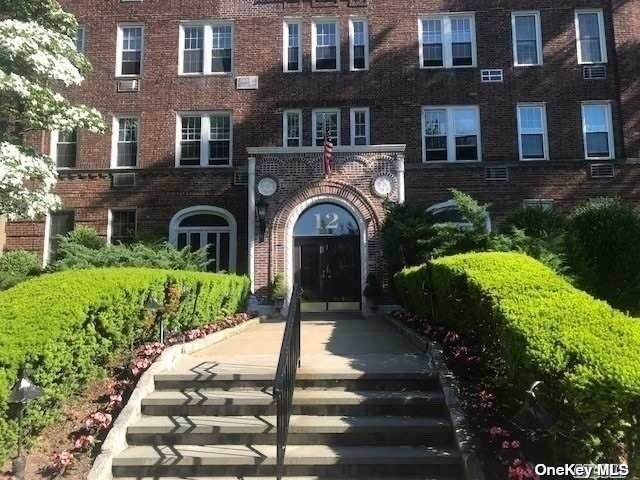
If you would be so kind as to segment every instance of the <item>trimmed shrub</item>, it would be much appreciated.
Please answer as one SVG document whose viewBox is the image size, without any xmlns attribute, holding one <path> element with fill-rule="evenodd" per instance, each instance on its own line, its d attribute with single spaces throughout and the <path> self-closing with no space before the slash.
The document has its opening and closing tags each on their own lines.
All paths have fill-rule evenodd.
<svg viewBox="0 0 640 480">
<path fill-rule="evenodd" d="M 599 298 L 606 300 L 615 307 L 638 314 L 640 310 L 640 250 L 638 246 L 640 242 L 640 216 L 628 205 L 614 199 L 601 199 L 591 201 L 576 210 L 568 225 L 567 242 L 570 263 L 580 281 L 580 286 Z"/>
<path fill-rule="evenodd" d="M 92 228 L 84 226 L 78 226 L 72 231 L 61 237 L 61 243 L 66 244 L 77 244 L 93 250 L 98 250 L 106 246 L 106 240 L 98 235 L 97 231 Z"/>
<path fill-rule="evenodd" d="M 232 275 L 126 268 L 70 271 L 41 276 L 23 283 L 8 291 L 0 293 L 0 409 L 0 464 L 14 450 L 17 430 L 14 414 L 7 405 L 8 392 L 15 381 L 20 366 L 26 363 L 31 366 L 34 382 L 44 388 L 45 396 L 30 405 L 25 422 L 28 431 L 34 432 L 56 419 L 61 401 L 77 392 L 87 381 L 104 373 L 104 368 L 111 360 L 129 350 L 131 346 L 156 334 L 156 319 L 143 313 L 141 307 L 150 294 L 164 304 L 167 329 L 171 332 L 184 330 L 220 319 L 244 306 L 249 286 L 248 278 Z"/>
<path fill-rule="evenodd" d="M 508 214 L 502 226 L 503 233 L 511 233 L 514 228 L 524 231 L 526 235 L 538 238 L 561 235 L 565 233 L 566 219 L 552 208 L 546 209 L 539 207 L 521 207 Z"/>
<path fill-rule="evenodd" d="M 39 274 L 41 271 L 40 263 L 37 257 L 34 253 L 20 250 L 4 252 L 0 257 L 0 290 L 5 290 L 14 286 L 32 276 Z"/>
<path fill-rule="evenodd" d="M 536 380 L 542 380 L 552 409 L 559 414 L 560 423 L 558 427 L 574 461 L 616 463 L 626 453 L 629 463 L 639 468 L 637 454 L 640 449 L 640 427 L 638 423 L 640 404 L 640 323 L 572 286 L 548 268 L 526 255 L 514 253 L 475 253 L 442 258 L 425 265 L 405 270 L 396 276 L 396 284 L 405 307 L 416 312 L 425 312 L 429 309 L 422 286 L 427 282 L 433 297 L 433 307 L 439 322 L 475 338 L 487 355 L 499 355 L 504 362 L 508 379 L 516 388 L 514 393 L 523 396 L 524 389 Z"/>
</svg>

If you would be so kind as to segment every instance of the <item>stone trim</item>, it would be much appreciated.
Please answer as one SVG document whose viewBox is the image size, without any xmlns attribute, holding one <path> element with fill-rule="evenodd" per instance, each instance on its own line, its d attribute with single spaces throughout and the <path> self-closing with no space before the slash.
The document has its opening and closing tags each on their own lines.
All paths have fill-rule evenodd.
<svg viewBox="0 0 640 480">
<path fill-rule="evenodd" d="M 344 153 L 403 153 L 406 149 L 406 145 L 402 144 L 391 144 L 383 145 L 352 146 L 348 145 L 337 145 L 333 147 L 333 152 Z M 247 147 L 247 152 L 250 156 L 257 155 L 290 154 L 296 154 L 298 155 L 312 153 L 323 153 L 323 147 L 313 146 L 306 146 L 302 147 Z"/>
</svg>

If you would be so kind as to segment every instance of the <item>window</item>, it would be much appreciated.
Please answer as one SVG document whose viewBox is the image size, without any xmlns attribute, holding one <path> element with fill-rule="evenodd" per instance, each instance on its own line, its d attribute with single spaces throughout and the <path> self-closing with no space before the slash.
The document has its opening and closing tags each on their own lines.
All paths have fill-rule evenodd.
<svg viewBox="0 0 640 480">
<path fill-rule="evenodd" d="M 517 66 L 527 66 L 542 65 L 543 59 L 541 25 L 540 13 L 536 11 L 534 12 L 516 12 L 512 13 L 512 29 L 514 56 L 514 64 Z"/>
<path fill-rule="evenodd" d="M 179 71 L 180 75 L 222 74 L 231 73 L 233 64 L 233 25 L 228 22 L 217 22 L 215 23 L 205 23 L 181 24 L 180 29 Z"/>
<path fill-rule="evenodd" d="M 86 27 L 82 25 L 79 25 L 76 34 L 76 48 L 77 52 L 81 53 L 85 53 L 86 49 Z"/>
<path fill-rule="evenodd" d="M 427 162 L 446 161 L 476 161 L 481 160 L 479 111 L 477 106 L 455 106 L 451 107 L 423 107 L 422 121 L 423 137 L 423 161 Z"/>
<path fill-rule="evenodd" d="M 139 76 L 142 72 L 143 44 L 143 34 L 144 28 L 140 25 L 118 25 L 118 32 L 117 67 L 116 76 Z"/>
<path fill-rule="evenodd" d="M 137 227 L 137 217 L 135 209 L 127 209 L 121 210 L 109 210 L 108 231 L 108 243 L 113 244 L 119 244 L 117 243 L 128 244 L 135 240 Z"/>
<path fill-rule="evenodd" d="M 182 114 L 178 119 L 178 134 L 179 142 L 176 150 L 177 166 L 196 166 L 209 167 L 230 166 L 232 158 L 232 117 L 230 112 L 211 112 L 205 113 Z"/>
<path fill-rule="evenodd" d="M 56 161 L 56 166 L 59 168 L 73 168 L 76 166 L 77 152 L 77 130 L 73 130 L 69 132 L 65 132 L 61 131 L 52 133 L 52 155 Z"/>
<path fill-rule="evenodd" d="M 545 211 L 549 211 L 553 210 L 554 206 L 554 200 L 550 199 L 524 199 L 523 202 L 523 207 L 529 209 L 534 209 L 536 208 Z"/>
<path fill-rule="evenodd" d="M 299 110 L 288 110 L 283 113 L 283 146 L 288 147 L 298 147 L 302 146 L 302 112 Z"/>
<path fill-rule="evenodd" d="M 611 105 L 608 103 L 583 103 L 582 109 L 585 157 L 587 159 L 610 159 L 614 157 L 614 142 L 612 124 L 612 118 Z"/>
<path fill-rule="evenodd" d="M 112 156 L 112 167 L 116 168 L 121 167 L 136 167 L 138 163 L 138 152 L 139 122 L 138 118 L 132 117 L 125 117 L 123 118 L 114 118 L 113 130 L 114 138 L 114 152 Z"/>
<path fill-rule="evenodd" d="M 576 27 L 577 45 L 578 61 L 580 64 L 607 63 L 607 54 L 604 25 L 603 10 L 577 10 L 575 20 Z"/>
<path fill-rule="evenodd" d="M 370 133 L 369 120 L 370 114 L 368 108 L 355 108 L 351 110 L 350 126 L 351 132 L 351 145 L 370 145 Z"/>
<path fill-rule="evenodd" d="M 314 140 L 313 144 L 316 146 L 323 146 L 324 144 L 325 132 L 335 147 L 340 144 L 340 131 L 339 127 L 340 123 L 340 112 L 336 108 L 331 110 L 313 110 L 313 124 Z"/>
<path fill-rule="evenodd" d="M 365 19 L 351 19 L 349 24 L 350 28 L 349 36 L 350 40 L 350 68 L 352 71 L 367 70 L 369 66 L 369 49 L 368 24 Z"/>
<path fill-rule="evenodd" d="M 519 134 L 519 138 L 520 160 L 545 160 L 549 158 L 548 151 L 548 140 L 546 114 L 546 108 L 544 104 L 522 104 L 517 106 L 517 118 Z"/>
<path fill-rule="evenodd" d="M 284 23 L 283 38 L 283 71 L 288 72 L 297 72 L 302 71 L 302 59 L 301 36 L 301 22 L 296 20 L 297 21 L 287 21 Z"/>
<path fill-rule="evenodd" d="M 46 263 L 56 260 L 59 243 L 59 238 L 74 230 L 75 220 L 75 216 L 74 211 L 70 210 L 68 211 L 59 211 L 50 213 L 47 218 L 47 222 L 45 228 L 45 235 L 46 239 L 44 257 Z"/>
<path fill-rule="evenodd" d="M 471 67 L 476 66 L 476 50 L 475 19 L 473 14 L 448 14 L 421 18 L 419 22 L 420 46 L 420 68 L 442 68 Z"/>
<path fill-rule="evenodd" d="M 339 28 L 337 21 L 315 21 L 313 24 L 312 47 L 312 61 L 313 71 L 336 71 L 340 70 Z"/>
</svg>

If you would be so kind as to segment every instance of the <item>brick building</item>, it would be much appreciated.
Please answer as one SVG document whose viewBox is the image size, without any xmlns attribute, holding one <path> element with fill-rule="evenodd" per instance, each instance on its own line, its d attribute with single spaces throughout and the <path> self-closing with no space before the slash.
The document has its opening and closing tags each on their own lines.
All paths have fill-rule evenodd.
<svg viewBox="0 0 640 480">
<path fill-rule="evenodd" d="M 43 133 L 41 148 L 56 158 L 61 172 L 57 188 L 65 208 L 38 222 L 8 223 L 6 248 L 38 251 L 46 262 L 55 251 L 55 236 L 77 225 L 91 225 L 111 241 L 125 241 L 134 235 L 168 238 L 180 246 L 208 246 L 213 268 L 249 273 L 259 295 L 280 271 L 289 290 L 296 275 L 301 276 L 309 297 L 324 309 L 357 306 L 367 273 L 380 273 L 379 228 L 384 219 L 383 201 L 419 200 L 431 205 L 447 201 L 452 186 L 493 204 L 492 218 L 527 202 L 556 205 L 565 210 L 592 196 L 617 196 L 640 201 L 640 9 L 637 0 L 199 0 L 172 2 L 161 0 L 61 0 L 62 5 L 79 19 L 78 48 L 86 52 L 94 67 L 83 86 L 67 93 L 72 98 L 100 109 L 113 129 L 107 136 L 80 132 Z M 322 173 L 322 145 L 327 131 L 335 146 L 335 169 L 327 179 Z"/>
</svg>

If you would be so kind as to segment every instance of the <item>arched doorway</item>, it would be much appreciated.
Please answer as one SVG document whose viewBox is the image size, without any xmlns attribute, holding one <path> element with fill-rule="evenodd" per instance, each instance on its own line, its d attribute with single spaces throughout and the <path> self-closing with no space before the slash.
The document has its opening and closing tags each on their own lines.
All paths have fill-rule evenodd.
<svg viewBox="0 0 640 480">
<path fill-rule="evenodd" d="M 361 248 L 360 227 L 353 215 L 345 208 L 335 203 L 323 202 L 314 204 L 300 215 L 293 228 L 294 264 L 294 279 L 303 287 L 302 307 L 304 311 L 344 311 L 361 309 Z"/>
<path fill-rule="evenodd" d="M 235 272 L 236 268 L 237 236 L 236 220 L 231 213 L 221 208 L 209 206 L 197 206 L 182 210 L 173 217 L 170 224 L 170 242 L 179 249 L 189 246 L 193 251 L 207 247 L 207 257 L 209 261 L 208 270 L 214 272 L 222 271 Z"/>
</svg>

